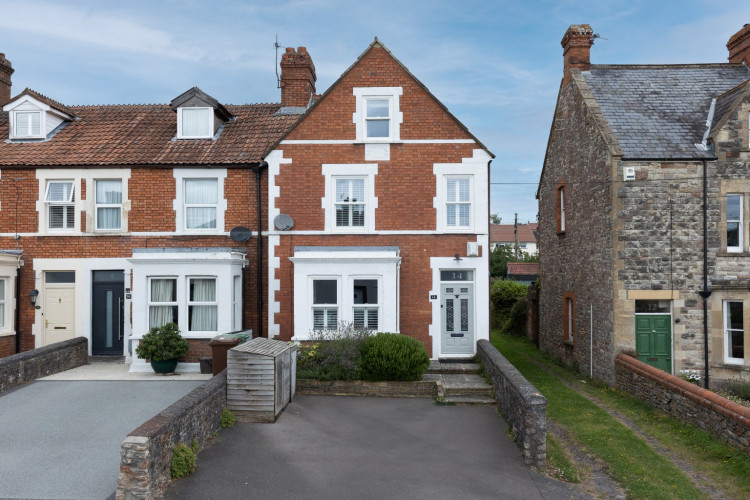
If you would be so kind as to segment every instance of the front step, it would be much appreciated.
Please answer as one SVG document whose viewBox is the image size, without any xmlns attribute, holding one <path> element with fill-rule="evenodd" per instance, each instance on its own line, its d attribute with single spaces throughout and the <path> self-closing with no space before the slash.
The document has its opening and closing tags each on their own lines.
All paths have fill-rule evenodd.
<svg viewBox="0 0 750 500">
<path fill-rule="evenodd" d="M 466 395 L 459 395 L 457 396 L 453 395 L 451 396 L 446 396 L 438 403 L 444 405 L 471 405 L 490 406 L 494 406 L 497 404 L 497 400 L 490 396 Z"/>
<path fill-rule="evenodd" d="M 456 374 L 443 374 L 441 377 L 444 390 L 445 396 L 483 396 L 492 397 L 493 387 L 488 384 L 479 376 L 475 374 L 470 375 Z"/>
<path fill-rule="evenodd" d="M 479 369 L 479 365 L 476 363 L 465 361 L 467 362 L 448 362 L 437 360 L 431 360 L 427 373 L 432 374 L 476 374 Z"/>
</svg>

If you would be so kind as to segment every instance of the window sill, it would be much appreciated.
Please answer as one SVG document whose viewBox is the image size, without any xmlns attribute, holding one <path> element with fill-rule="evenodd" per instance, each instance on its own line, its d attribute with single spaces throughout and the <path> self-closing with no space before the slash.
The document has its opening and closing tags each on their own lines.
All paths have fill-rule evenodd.
<svg viewBox="0 0 750 500">
<path fill-rule="evenodd" d="M 575 346 L 575 342 L 574 339 L 564 339 L 563 341 L 564 345 L 566 345 L 570 347 L 574 347 Z"/>
<path fill-rule="evenodd" d="M 0 331 L 0 337 L 13 336 L 17 333 L 16 332 L 11 330 L 7 331 Z"/>
<path fill-rule="evenodd" d="M 750 369 L 750 367 L 742 362 L 733 362 L 723 361 L 716 364 L 711 365 L 712 368 L 718 368 L 739 371 L 746 370 Z"/>
<path fill-rule="evenodd" d="M 738 257 L 745 258 L 750 257 L 750 253 L 746 252 L 730 252 L 724 251 L 722 252 L 717 252 L 717 257 Z"/>
</svg>

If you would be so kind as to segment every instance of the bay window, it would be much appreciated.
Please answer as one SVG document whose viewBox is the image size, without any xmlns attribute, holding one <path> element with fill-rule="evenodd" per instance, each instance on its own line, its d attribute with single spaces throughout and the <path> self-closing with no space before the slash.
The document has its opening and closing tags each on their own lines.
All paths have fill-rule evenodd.
<svg viewBox="0 0 750 500">
<path fill-rule="evenodd" d="M 159 327 L 171 322 L 178 324 L 178 312 L 176 278 L 151 278 L 149 285 L 149 328 Z"/>
<path fill-rule="evenodd" d="M 336 330 L 338 326 L 338 280 L 334 279 L 315 279 L 313 282 L 313 304 L 312 308 L 313 324 L 313 329 L 317 331 L 332 330 Z"/>
<path fill-rule="evenodd" d="M 196 332 L 217 331 L 217 316 L 218 308 L 216 290 L 216 278 L 189 278 L 188 309 L 188 332 Z"/>
<path fill-rule="evenodd" d="M 355 279 L 353 282 L 353 322 L 355 327 L 370 330 L 378 330 L 379 317 L 378 296 L 378 279 Z"/>
</svg>

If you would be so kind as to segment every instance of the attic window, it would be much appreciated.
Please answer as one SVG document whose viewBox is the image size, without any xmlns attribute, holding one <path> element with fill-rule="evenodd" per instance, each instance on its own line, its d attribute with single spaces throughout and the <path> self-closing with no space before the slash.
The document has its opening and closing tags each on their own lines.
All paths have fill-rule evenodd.
<svg viewBox="0 0 750 500">
<path fill-rule="evenodd" d="M 213 109 L 208 107 L 195 107 L 191 108 L 186 107 L 182 108 L 178 108 L 178 128 L 177 137 L 180 139 L 204 139 L 213 137 L 214 122 L 213 117 L 214 116 Z"/>
<path fill-rule="evenodd" d="M 42 111 L 13 111 L 14 118 L 13 137 L 16 138 L 39 138 L 43 137 L 41 132 L 42 128 Z"/>
</svg>

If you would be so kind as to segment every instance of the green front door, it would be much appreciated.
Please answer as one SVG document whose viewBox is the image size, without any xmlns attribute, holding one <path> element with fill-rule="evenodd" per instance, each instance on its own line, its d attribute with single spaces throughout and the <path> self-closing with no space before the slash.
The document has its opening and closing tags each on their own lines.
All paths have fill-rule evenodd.
<svg viewBox="0 0 750 500">
<path fill-rule="evenodd" d="M 637 359 L 666 372 L 671 374 L 671 316 L 651 314 L 643 315 L 636 314 L 636 343 Z"/>
</svg>

